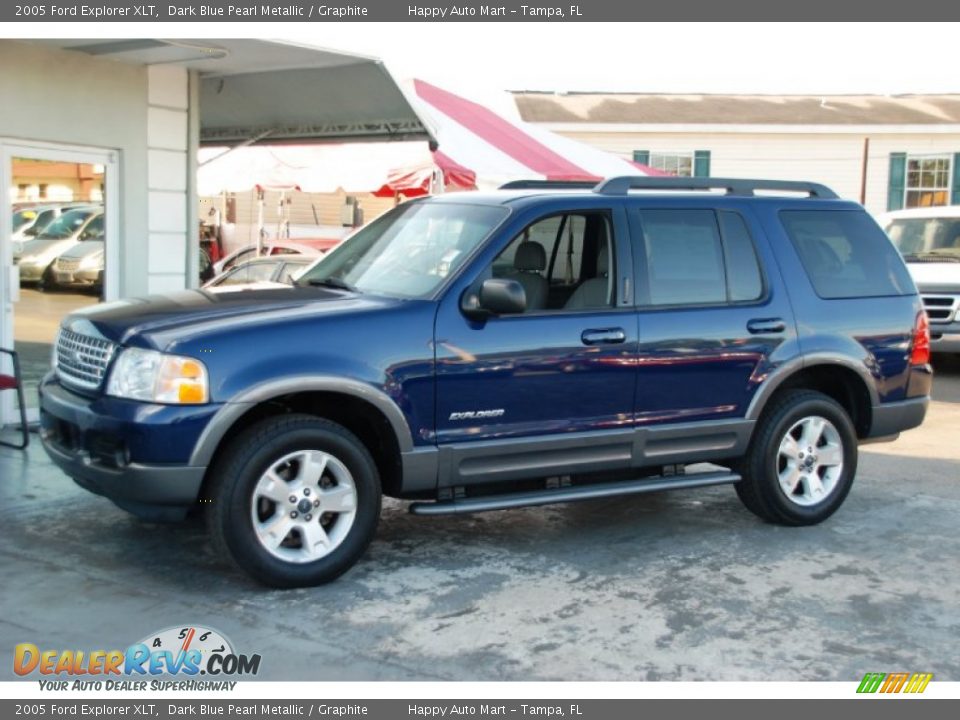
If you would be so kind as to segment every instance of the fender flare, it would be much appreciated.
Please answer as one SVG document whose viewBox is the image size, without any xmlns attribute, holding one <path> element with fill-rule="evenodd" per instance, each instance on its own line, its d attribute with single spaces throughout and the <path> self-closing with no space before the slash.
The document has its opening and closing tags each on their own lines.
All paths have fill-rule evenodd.
<svg viewBox="0 0 960 720">
<path fill-rule="evenodd" d="M 756 392 L 749 405 L 746 416 L 747 420 L 758 420 L 771 397 L 784 382 L 802 370 L 818 366 L 839 366 L 855 372 L 863 382 L 869 395 L 871 407 L 877 407 L 880 402 L 875 380 L 864 363 L 839 353 L 822 352 L 794 358 L 785 362 L 772 371 Z"/>
<path fill-rule="evenodd" d="M 284 395 L 305 392 L 334 392 L 355 397 L 372 405 L 384 415 L 392 427 L 401 453 L 413 451 L 412 436 L 404 414 L 395 401 L 382 391 L 368 384 L 352 379 L 334 376 L 311 376 L 295 376 L 264 382 L 244 391 L 222 406 L 209 422 L 198 439 L 190 458 L 190 465 L 204 467 L 209 465 L 217 448 L 236 421 L 256 405 Z"/>
</svg>

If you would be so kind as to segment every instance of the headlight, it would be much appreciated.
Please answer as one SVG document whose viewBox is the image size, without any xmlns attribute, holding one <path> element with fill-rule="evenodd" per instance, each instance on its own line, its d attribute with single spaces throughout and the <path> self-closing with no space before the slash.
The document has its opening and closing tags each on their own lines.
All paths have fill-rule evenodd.
<svg viewBox="0 0 960 720">
<path fill-rule="evenodd" d="M 80 262 L 78 267 L 85 269 L 99 267 L 102 263 L 103 253 L 95 253 L 85 256 Z"/>
<path fill-rule="evenodd" d="M 128 348 L 121 351 L 114 364 L 107 388 L 107 395 L 150 402 L 178 404 L 204 404 L 209 399 L 207 371 L 203 363 L 192 358 L 165 354 L 156 351 L 137 348 Z"/>
</svg>

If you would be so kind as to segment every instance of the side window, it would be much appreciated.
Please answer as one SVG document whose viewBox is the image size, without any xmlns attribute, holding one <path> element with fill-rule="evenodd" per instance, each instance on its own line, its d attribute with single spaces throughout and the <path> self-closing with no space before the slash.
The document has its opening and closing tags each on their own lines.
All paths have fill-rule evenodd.
<svg viewBox="0 0 960 720">
<path fill-rule="evenodd" d="M 612 237 L 609 218 L 605 212 L 586 212 L 555 215 L 536 221 L 519 233 L 494 261 L 491 268 L 492 276 L 517 280 L 523 287 L 527 300 L 527 312 L 592 309 L 613 306 Z"/>
<path fill-rule="evenodd" d="M 763 280 L 754 244 L 744 220 L 738 213 L 726 211 L 717 212 L 707 209 L 686 210 L 644 210 L 640 212 L 643 231 L 647 276 L 651 306 L 698 305 L 745 302 L 761 299 L 764 290 Z"/>
<path fill-rule="evenodd" d="M 726 299 L 726 280 L 722 245 L 715 216 L 712 210 L 645 210 L 641 213 L 651 305 L 677 305 L 723 303 Z"/>
<path fill-rule="evenodd" d="M 550 280 L 552 284 L 572 286 L 580 282 L 583 263 L 583 245 L 588 219 L 583 215 L 569 215 L 560 238 L 558 251 L 550 268 Z"/>
<path fill-rule="evenodd" d="M 794 210 L 780 212 L 781 220 L 818 295 L 826 299 L 833 299 L 913 294 L 915 290 L 905 265 L 891 242 L 879 227 L 863 211 L 833 210 Z"/>
<path fill-rule="evenodd" d="M 728 284 L 728 297 L 731 302 L 745 302 L 759 299 L 763 294 L 763 282 L 755 248 L 744 220 L 738 213 L 723 211 L 718 213 L 721 230 Z"/>
</svg>

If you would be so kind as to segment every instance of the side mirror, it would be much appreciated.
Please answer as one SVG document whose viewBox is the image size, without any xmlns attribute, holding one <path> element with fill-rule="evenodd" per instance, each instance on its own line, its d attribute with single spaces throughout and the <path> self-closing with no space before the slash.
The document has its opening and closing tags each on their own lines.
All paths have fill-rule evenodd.
<svg viewBox="0 0 960 720">
<path fill-rule="evenodd" d="M 478 292 L 468 291 L 464 296 L 462 304 L 462 310 L 469 318 L 480 319 L 492 315 L 518 314 L 526 311 L 526 298 L 523 286 L 515 280 L 496 278 L 487 278 L 481 285 Z"/>
</svg>

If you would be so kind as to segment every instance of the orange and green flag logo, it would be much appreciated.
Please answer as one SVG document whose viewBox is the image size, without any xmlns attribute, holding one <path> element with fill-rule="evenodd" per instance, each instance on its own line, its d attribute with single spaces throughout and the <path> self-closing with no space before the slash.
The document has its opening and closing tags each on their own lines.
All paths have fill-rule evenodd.
<svg viewBox="0 0 960 720">
<path fill-rule="evenodd" d="M 916 694 L 923 693 L 934 675 L 930 673 L 913 673 L 899 672 L 897 673 L 866 673 L 856 692 L 868 694 L 875 693 L 887 694 L 902 693 Z"/>
</svg>

